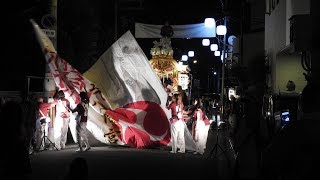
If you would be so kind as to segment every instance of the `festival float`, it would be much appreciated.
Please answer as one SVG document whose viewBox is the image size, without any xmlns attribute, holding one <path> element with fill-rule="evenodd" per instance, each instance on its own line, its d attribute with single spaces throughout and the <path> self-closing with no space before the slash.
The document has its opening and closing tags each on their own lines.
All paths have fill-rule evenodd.
<svg viewBox="0 0 320 180">
<path fill-rule="evenodd" d="M 152 49 L 151 47 L 150 53 L 152 56 L 152 60 L 151 58 L 150 63 L 152 67 L 153 68 L 160 79 L 160 80 L 164 81 L 164 79 L 169 79 L 172 81 L 172 85 L 175 91 L 177 90 L 177 85 L 181 85 L 184 90 L 188 89 L 189 79 L 189 74 L 188 70 L 187 65 L 183 65 L 182 62 L 177 62 L 173 57 L 173 52 L 174 54 L 171 44 L 171 39 L 167 37 L 163 37 L 158 41 L 153 41 L 154 45 Z"/>
</svg>

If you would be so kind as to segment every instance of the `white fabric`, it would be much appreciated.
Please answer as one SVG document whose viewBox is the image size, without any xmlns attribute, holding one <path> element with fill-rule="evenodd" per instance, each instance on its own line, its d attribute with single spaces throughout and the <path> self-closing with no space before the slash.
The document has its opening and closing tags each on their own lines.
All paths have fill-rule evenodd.
<svg viewBox="0 0 320 180">
<path fill-rule="evenodd" d="M 104 136 L 104 134 L 115 134 L 113 126 L 109 121 L 106 122 L 103 115 L 109 112 L 105 110 L 109 108 L 116 110 L 120 107 L 134 102 L 145 101 L 158 103 L 169 118 L 169 112 L 165 106 L 167 97 L 166 93 L 159 78 L 153 70 L 147 58 L 132 35 L 129 31 L 119 38 L 99 59 L 83 76 L 57 54 L 51 42 L 41 30 L 35 22 L 31 21 L 35 30 L 37 38 L 45 55 L 48 65 L 52 73 L 56 73 L 61 76 L 54 76 L 54 81 L 59 88 L 65 91 L 66 98 L 70 101 L 71 106 L 75 104 L 79 99 L 78 92 L 85 89 L 91 92 L 88 122 L 87 128 L 96 138 L 102 142 L 109 143 L 112 139 L 112 143 L 123 144 L 123 141 L 117 137 L 113 139 Z M 148 133 L 151 139 L 162 140 L 171 128 L 168 128 L 161 136 Z M 139 123 L 131 124 L 135 127 L 139 127 L 139 130 L 145 131 L 144 127 L 138 124 L 145 119 L 139 119 Z M 76 128 L 71 128 L 71 132 L 74 137 L 73 130 Z M 69 126 L 76 121 L 71 120 Z M 62 131 L 57 128 L 56 132 Z M 57 132 L 55 137 L 58 137 Z M 139 146 L 144 144 L 142 142 Z M 162 141 L 165 143 L 168 141 Z"/>
<path fill-rule="evenodd" d="M 203 154 L 206 147 L 207 138 L 208 134 L 208 132 L 210 125 L 206 126 L 203 120 L 198 119 L 196 122 L 195 135 L 195 140 L 197 148 L 197 152 L 200 152 L 198 153 Z"/>
<path fill-rule="evenodd" d="M 200 111 L 197 111 L 196 117 L 197 115 L 197 120 L 200 120 L 201 119 L 201 115 Z"/>
<path fill-rule="evenodd" d="M 181 120 L 179 120 L 172 124 L 171 123 L 172 146 L 172 152 L 175 153 L 177 152 L 177 148 L 181 149 L 178 151 L 180 152 L 185 152 L 185 143 L 184 126 L 184 122 Z"/>
<path fill-rule="evenodd" d="M 182 113 L 180 107 L 180 105 L 177 105 L 176 108 L 177 116 L 180 120 L 182 117 Z"/>
<path fill-rule="evenodd" d="M 111 109 L 115 109 L 124 105 L 134 102 L 147 100 L 162 105 L 166 110 L 165 106 L 167 95 L 158 76 L 156 74 L 152 68 L 147 58 L 130 32 L 128 31 L 104 53 L 99 59 L 89 70 L 84 73 L 84 76 L 97 86 L 108 101 Z"/>
<path fill-rule="evenodd" d="M 63 113 L 67 111 L 67 106 L 66 101 L 64 101 L 58 100 L 58 104 L 56 106 L 56 115 L 59 116 Z"/>
<path fill-rule="evenodd" d="M 56 116 L 54 123 L 54 137 L 55 145 L 59 150 L 65 148 L 65 146 L 67 139 L 68 125 L 69 127 L 70 118 L 62 118 L 58 116 Z"/>
<path fill-rule="evenodd" d="M 196 146 L 195 141 L 194 141 L 192 136 L 185 122 L 184 124 L 183 122 L 184 128 L 185 144 L 185 148 L 190 151 L 196 151 Z"/>
<path fill-rule="evenodd" d="M 84 76 L 97 87 L 99 87 L 99 91 L 104 95 L 103 99 L 107 99 L 108 104 L 101 104 L 104 106 L 102 107 L 95 107 L 99 105 L 97 102 L 94 106 L 90 104 L 88 117 L 88 121 L 94 122 L 92 123 L 88 122 L 87 129 L 99 140 L 104 143 L 109 143 L 107 138 L 103 135 L 109 133 L 112 128 L 112 124 L 108 122 L 106 124 L 104 119 L 101 115 L 105 113 L 103 107 L 109 107 L 115 109 L 133 102 L 146 100 L 160 104 L 167 117 L 170 117 L 170 112 L 166 107 L 167 94 L 164 89 L 160 80 L 152 68 L 147 58 L 130 32 L 129 30 L 111 46 L 88 71 L 84 73 Z M 94 100 L 91 95 L 90 101 L 103 102 L 98 99 Z M 123 144 L 119 139 L 118 143 Z"/>
<path fill-rule="evenodd" d="M 74 141 L 77 142 L 76 135 L 76 124 L 74 121 L 70 121 L 70 119 L 74 120 L 75 118 L 75 116 L 71 113 L 69 113 L 67 109 L 67 105 L 66 101 L 64 101 L 58 100 L 58 102 L 56 106 L 56 117 L 53 125 L 54 131 L 54 140 L 57 148 L 59 149 L 64 148 L 67 140 L 68 127 L 70 126 L 71 133 Z M 60 115 L 63 113 L 69 114 L 69 118 L 62 118 Z"/>
<path fill-rule="evenodd" d="M 174 33 L 172 37 L 173 38 L 209 38 L 214 37 L 216 36 L 216 32 L 215 25 L 213 28 L 205 27 L 204 23 L 199 23 L 197 24 L 177 25 L 170 25 L 173 29 Z M 138 38 L 161 38 L 162 36 L 160 35 L 161 29 L 164 25 L 145 24 L 141 23 L 135 23 L 135 37 Z"/>
</svg>

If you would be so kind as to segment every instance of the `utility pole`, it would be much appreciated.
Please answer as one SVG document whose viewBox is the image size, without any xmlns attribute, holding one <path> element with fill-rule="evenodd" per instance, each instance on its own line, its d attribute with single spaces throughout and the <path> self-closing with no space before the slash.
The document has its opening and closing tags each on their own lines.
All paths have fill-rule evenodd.
<svg viewBox="0 0 320 180">
<path fill-rule="evenodd" d="M 51 0 L 51 2 L 50 13 L 44 15 L 41 21 L 42 25 L 46 28 L 55 33 L 54 34 L 50 39 L 52 41 L 53 45 L 57 52 L 57 49 L 57 8 L 58 0 Z M 46 63 L 45 68 L 44 89 L 44 97 L 48 97 L 47 98 L 51 97 L 51 94 L 54 90 L 55 92 L 55 85 L 54 80 L 50 72 L 48 65 Z M 44 26 L 45 22 L 48 22 L 49 26 L 48 25 Z"/>
<path fill-rule="evenodd" d="M 223 56 L 222 61 L 222 70 L 221 87 L 220 102 L 221 100 L 221 116 L 220 118 L 223 122 L 224 120 L 224 90 L 225 86 L 224 88 L 225 80 L 225 62 L 226 46 L 226 36 L 227 36 L 225 33 L 223 40 L 223 45 L 222 58 Z M 227 27 L 227 16 L 225 16 L 224 19 L 224 26 Z"/>
<path fill-rule="evenodd" d="M 51 0 L 50 14 L 49 12 L 48 16 L 52 18 L 52 23 L 48 23 L 52 25 L 53 26 L 48 27 L 50 30 L 54 32 L 54 36 L 50 37 L 51 42 L 52 40 L 53 47 L 54 47 L 56 51 L 58 51 L 57 40 L 58 25 L 57 14 L 58 4 L 58 0 Z M 46 62 L 45 67 L 45 75 L 43 85 L 44 83 L 44 97 L 46 97 L 48 98 L 53 96 L 53 91 L 54 93 L 56 89 L 56 85 L 50 71 L 48 64 Z M 54 133 L 54 127 L 53 125 L 55 117 L 55 108 L 50 108 L 49 117 L 50 115 L 51 120 L 50 124 L 48 127 L 48 135 L 49 140 L 53 141 L 54 137 L 53 131 Z"/>
<path fill-rule="evenodd" d="M 118 39 L 118 0 L 114 0 L 114 41 L 117 41 Z"/>
</svg>

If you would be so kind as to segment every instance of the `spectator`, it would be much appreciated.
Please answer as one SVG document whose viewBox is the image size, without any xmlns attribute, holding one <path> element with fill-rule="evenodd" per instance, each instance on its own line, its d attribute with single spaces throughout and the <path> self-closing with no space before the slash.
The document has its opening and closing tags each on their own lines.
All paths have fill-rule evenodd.
<svg viewBox="0 0 320 180">
<path fill-rule="evenodd" d="M 66 176 L 65 180 L 88 180 L 88 165 L 86 159 L 85 159 L 81 157 L 76 157 L 78 158 L 73 159 L 69 166 L 68 172 Z"/>
<path fill-rule="evenodd" d="M 27 131 L 25 126 L 24 117 L 23 111 L 20 103 L 13 101 L 9 101 L 4 104 L 0 113 L 0 119 L 2 120 L 2 124 L 1 124 L 3 128 L 0 135 L 3 137 L 2 142 L 2 148 L 1 146 L 2 151 L 1 155 L 0 167 L 1 175 L 3 175 L 12 179 L 22 179 L 26 177 L 31 171 L 31 167 L 28 149 L 27 143 L 28 144 L 26 136 L 27 136 Z"/>
<path fill-rule="evenodd" d="M 77 133 L 77 137 L 79 148 L 79 149 L 75 151 L 79 152 L 82 152 L 83 150 L 83 146 L 82 148 L 83 143 L 84 143 L 86 147 L 83 151 L 87 151 L 91 149 L 86 133 L 86 129 L 88 117 L 89 99 L 86 92 L 81 92 L 80 94 L 81 102 L 77 105 L 75 109 L 69 109 L 73 112 L 72 113 L 76 112 L 78 113 L 75 119 L 77 124 L 76 127 Z"/>
</svg>

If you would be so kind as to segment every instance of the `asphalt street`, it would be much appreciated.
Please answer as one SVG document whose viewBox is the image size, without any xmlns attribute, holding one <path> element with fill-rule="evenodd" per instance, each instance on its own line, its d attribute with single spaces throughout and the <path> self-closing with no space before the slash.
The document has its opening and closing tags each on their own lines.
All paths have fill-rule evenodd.
<svg viewBox="0 0 320 180">
<path fill-rule="evenodd" d="M 175 154 L 170 153 L 170 147 L 163 147 L 151 149 L 139 149 L 121 146 L 115 146 L 105 145 L 93 146 L 90 151 L 80 153 L 76 151 L 77 147 L 76 144 L 69 143 L 66 148 L 60 151 L 52 150 L 47 150 L 36 153 L 31 156 L 32 173 L 29 175 L 29 179 L 36 180 L 57 180 L 64 179 L 69 169 L 69 166 L 73 159 L 80 157 L 84 158 L 88 165 L 88 173 L 89 179 L 108 179 L 112 178 L 123 179 L 131 178 L 138 179 L 168 179 L 175 178 L 182 179 L 186 178 L 205 179 L 209 178 L 222 179 L 230 179 L 232 174 L 231 171 L 232 164 L 228 156 L 231 157 L 227 146 L 222 143 L 212 151 L 216 143 L 216 135 L 213 130 L 208 136 L 207 150 L 204 155 L 196 155 L 191 152 L 187 152 L 184 154 L 179 153 Z M 219 150 L 216 153 L 215 149 Z"/>
</svg>

